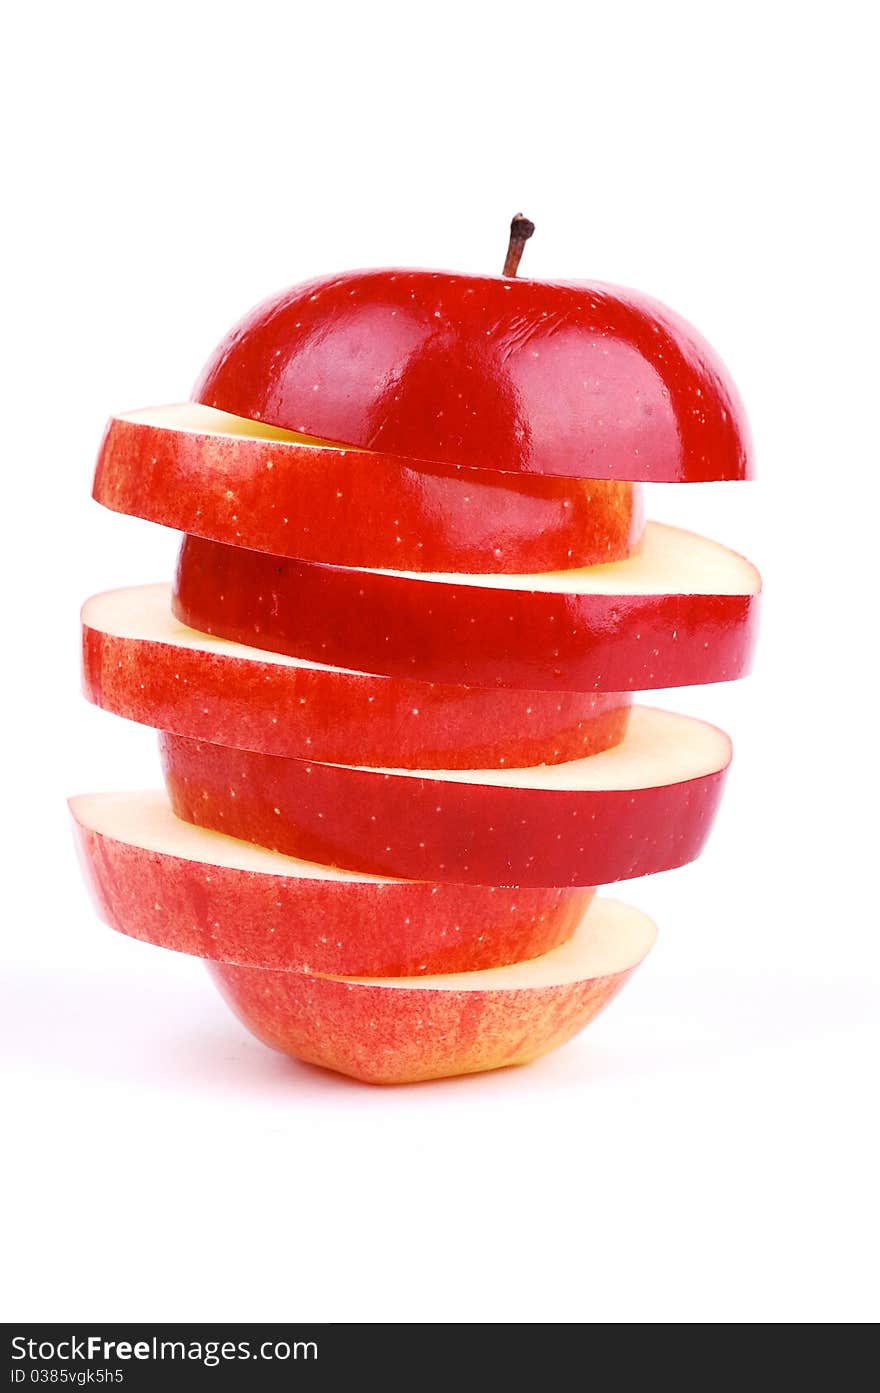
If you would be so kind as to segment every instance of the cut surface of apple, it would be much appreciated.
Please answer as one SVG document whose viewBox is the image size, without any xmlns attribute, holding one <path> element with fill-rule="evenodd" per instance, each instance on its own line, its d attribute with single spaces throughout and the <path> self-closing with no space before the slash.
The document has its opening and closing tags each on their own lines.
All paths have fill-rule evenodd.
<svg viewBox="0 0 880 1393">
<path fill-rule="evenodd" d="M 379 451 L 344 447 L 191 402 L 129 413 L 110 419 L 98 457 L 93 494 L 106 507 L 203 537 L 264 552 L 346 565 L 428 571 L 500 572 L 588 565 L 627 556 L 644 529 L 639 485 L 611 480 L 586 481 L 540 477 L 408 460 Z"/>
<path fill-rule="evenodd" d="M 594 895 L 591 890 L 498 889 L 382 878 L 302 861 L 176 819 L 163 792 L 86 794 L 69 800 L 83 871 L 102 919 L 117 931 L 145 942 L 199 957 L 245 965 L 339 974 L 416 976 L 487 968 L 544 954 L 570 938 Z"/>
<path fill-rule="evenodd" d="M 625 733 L 632 699 L 629 693 L 553 693 L 457 686 L 383 676 L 310 662 L 201 634 L 183 625 L 172 613 L 170 585 L 151 585 L 110 592 L 90 598 L 82 610 L 84 690 L 91 702 L 122 717 L 185 736 L 279 755 L 316 759 L 331 763 L 416 767 L 487 767 L 558 762 L 595 753 L 617 744 Z"/>
<path fill-rule="evenodd" d="M 380 874 L 480 885 L 593 886 L 670 869 L 696 858 L 706 840 L 720 797 L 731 752 L 728 737 L 714 727 L 685 716 L 635 706 L 625 739 L 612 750 L 561 764 L 520 769 L 422 771 L 347 767 L 260 754 L 165 734 L 159 736 L 165 777 L 174 812 L 181 818 L 297 856 Z"/>
<path fill-rule="evenodd" d="M 760 578 L 754 567 L 739 555 L 706 538 L 660 524 L 649 524 L 639 550 L 624 562 L 542 574 L 493 576 L 437 575 L 342 568 L 280 558 L 190 536 L 184 538 L 178 564 L 173 607 L 178 618 L 190 627 L 262 648 L 390 675 L 469 685 L 569 691 L 627 691 L 730 680 L 748 671 L 757 625 Z"/>
<path fill-rule="evenodd" d="M 657 929 L 645 915 L 614 900 L 596 899 L 570 941 L 540 957 L 491 970 L 419 978 L 354 979 L 212 964 L 209 971 L 232 1009 L 257 1037 L 277 1050 L 369 1083 L 398 1084 L 478 1072 L 529 1062 L 570 1040 L 611 1001 L 652 947 Z"/>
</svg>

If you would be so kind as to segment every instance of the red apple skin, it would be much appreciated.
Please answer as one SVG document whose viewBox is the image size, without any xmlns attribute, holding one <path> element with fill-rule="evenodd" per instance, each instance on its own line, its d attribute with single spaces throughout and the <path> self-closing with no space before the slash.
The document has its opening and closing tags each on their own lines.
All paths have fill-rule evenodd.
<svg viewBox="0 0 880 1393">
<path fill-rule="evenodd" d="M 397 457 L 330 448 L 154 428 L 140 422 L 115 419 L 108 425 L 98 459 L 92 496 L 107 508 L 186 532 L 254 550 L 351 566 L 423 571 L 490 572 L 547 570 L 600 563 L 628 556 L 644 529 L 639 485 L 605 480 L 563 480 L 431 464 L 415 467 Z"/>
<path fill-rule="evenodd" d="M 311 861 L 377 874 L 477 885 L 596 886 L 670 869 L 696 859 L 704 845 L 721 798 L 726 770 L 659 787 L 618 790 L 554 790 L 461 783 L 279 758 L 162 734 L 160 748 L 166 785 L 175 815 L 187 821 Z"/>
<path fill-rule="evenodd" d="M 355 271 L 319 279 L 278 294 L 257 307 L 234 328 L 207 363 L 193 395 L 204 404 L 300 432 L 397 455 L 475 467 L 568 477 L 679 482 L 743 479 L 751 474 L 749 432 L 741 402 L 720 360 L 696 330 L 668 308 L 638 292 L 599 283 L 557 283 L 417 270 Z"/>
<path fill-rule="evenodd" d="M 273 972 L 212 962 L 208 970 L 231 1009 L 258 1040 L 283 1053 L 371 1084 L 402 1084 L 473 1073 L 527 1063 L 566 1043 L 609 1004 L 636 969 L 581 982 L 523 990 L 465 991 L 392 989 L 290 972 Z"/>
<path fill-rule="evenodd" d="M 173 604 L 174 614 L 189 627 L 243 643 L 316 661 L 433 682 L 550 691 L 632 691 L 732 680 L 748 672 L 757 630 L 758 595 L 642 595 L 566 594 L 457 585 L 379 572 L 332 567 L 270 556 L 189 536 L 183 539 L 178 561 Z"/>
<path fill-rule="evenodd" d="M 478 970 L 540 956 L 570 939 L 595 894 L 593 889 L 508 889 L 401 881 L 384 882 L 321 880 L 263 874 L 160 854 L 102 835 L 73 820 L 83 874 L 101 918 L 115 930 L 143 942 L 203 958 L 252 966 L 363 976 L 408 976 Z"/>
<path fill-rule="evenodd" d="M 239 658 L 105 633 L 83 625 L 82 641 L 83 692 L 92 703 L 124 718 L 177 734 L 271 754 L 340 763 L 415 768 L 523 767 L 578 758 L 615 746 L 626 734 L 632 699 L 630 693 L 548 693 L 441 685 L 324 668 L 289 667 L 253 656 Z"/>
</svg>

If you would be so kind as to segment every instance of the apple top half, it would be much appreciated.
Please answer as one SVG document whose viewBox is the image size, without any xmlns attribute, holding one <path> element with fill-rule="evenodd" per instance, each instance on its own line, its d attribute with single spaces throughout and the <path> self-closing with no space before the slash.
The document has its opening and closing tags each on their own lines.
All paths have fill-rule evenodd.
<svg viewBox="0 0 880 1393">
<path fill-rule="evenodd" d="M 743 407 L 723 364 L 702 337 L 672 310 L 637 292 L 597 283 L 559 283 L 414 270 L 387 269 L 344 273 L 294 287 L 258 306 L 232 330 L 210 359 L 195 389 L 195 399 L 219 410 L 342 443 L 425 461 L 567 477 L 664 482 L 695 482 L 743 479 L 751 475 L 749 434 Z"/>
</svg>

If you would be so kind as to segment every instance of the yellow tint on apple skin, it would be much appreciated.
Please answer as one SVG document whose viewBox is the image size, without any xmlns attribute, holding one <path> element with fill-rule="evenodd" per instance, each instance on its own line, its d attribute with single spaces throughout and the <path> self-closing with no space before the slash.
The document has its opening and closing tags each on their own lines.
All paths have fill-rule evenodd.
<svg viewBox="0 0 880 1393">
<path fill-rule="evenodd" d="M 256 1036 L 269 1046 L 307 1062 L 374 1084 L 410 1083 L 497 1069 L 529 1062 L 569 1041 L 614 998 L 653 945 L 657 929 L 645 915 L 616 901 L 596 900 L 571 941 L 537 959 L 491 970 L 423 979 L 349 979 L 210 964 L 209 971 L 233 1011 Z"/>
</svg>

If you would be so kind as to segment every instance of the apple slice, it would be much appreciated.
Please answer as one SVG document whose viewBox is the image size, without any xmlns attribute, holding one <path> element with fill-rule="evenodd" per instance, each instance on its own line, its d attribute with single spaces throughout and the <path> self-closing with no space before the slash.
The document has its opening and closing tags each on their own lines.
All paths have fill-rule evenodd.
<svg viewBox="0 0 880 1393">
<path fill-rule="evenodd" d="M 611 1001 L 652 947 L 657 929 L 645 915 L 615 900 L 596 900 L 570 941 L 536 959 L 484 971 L 451 974 L 419 979 L 329 977 L 212 963 L 208 969 L 230 1006 L 248 1028 L 267 1045 L 298 1058 L 374 1084 L 398 1084 L 484 1071 L 528 1062 L 567 1042 Z"/>
<path fill-rule="evenodd" d="M 385 875 L 484 885 L 592 886 L 669 869 L 696 858 L 705 841 L 720 798 L 731 751 L 728 737 L 714 727 L 685 716 L 635 706 L 626 737 L 614 750 L 562 764 L 515 770 L 382 770 L 323 764 L 254 753 L 164 734 L 160 738 L 165 777 L 174 810 L 183 819 L 313 861 Z"/>
<path fill-rule="evenodd" d="M 434 684 L 347 670 L 251 648 L 195 632 L 183 626 L 172 614 L 170 586 L 154 585 L 105 593 L 89 600 L 82 611 L 84 691 L 91 702 L 123 717 L 182 735 L 278 755 L 313 758 L 332 763 L 417 767 L 503 767 L 557 762 L 595 753 L 617 744 L 626 731 L 631 694 L 530 692 Z"/>
<path fill-rule="evenodd" d="M 106 507 L 204 537 L 265 552 L 346 565 L 429 571 L 499 572 L 589 565 L 627 556 L 644 529 L 639 485 L 606 480 L 584 482 L 409 460 L 377 451 L 349 448 L 192 403 L 136 411 L 110 419 L 98 457 L 93 494 Z"/>
<path fill-rule="evenodd" d="M 285 427 L 400 455 L 544 475 L 684 482 L 748 478 L 751 471 L 749 430 L 742 405 L 722 362 L 698 332 L 672 310 L 638 291 L 595 282 L 555 282 L 393 268 L 335 274 L 288 289 L 259 305 L 231 330 L 207 363 L 193 395 L 209 405 Z"/>
<path fill-rule="evenodd" d="M 475 577 L 348 569 L 280 558 L 187 536 L 179 557 L 174 603 L 176 616 L 194 628 L 242 642 L 315 660 L 430 681 L 549 690 L 638 690 L 734 679 L 748 670 L 757 624 L 759 574 L 748 561 L 714 542 L 671 527 L 649 523 L 641 549 L 627 560 L 607 565 L 542 574 Z"/>
<path fill-rule="evenodd" d="M 172 813 L 164 793 L 87 794 L 69 800 L 81 862 L 100 916 L 114 929 L 136 939 L 195 956 L 253 966 L 376 976 L 458 972 L 492 967 L 545 953 L 571 937 L 594 893 L 593 889 L 509 889 L 428 883 L 376 877 L 301 861 L 180 821 Z"/>
</svg>

